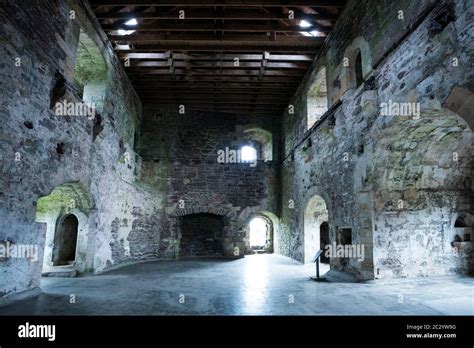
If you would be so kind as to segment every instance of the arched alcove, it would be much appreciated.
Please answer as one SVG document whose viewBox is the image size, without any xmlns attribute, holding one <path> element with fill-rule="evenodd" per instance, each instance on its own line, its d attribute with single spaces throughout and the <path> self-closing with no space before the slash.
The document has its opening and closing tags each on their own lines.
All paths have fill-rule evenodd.
<svg viewBox="0 0 474 348">
<path fill-rule="evenodd" d="M 69 214 L 59 218 L 56 226 L 52 257 L 53 266 L 72 265 L 76 258 L 79 222 L 77 218 L 74 214 Z"/>
<path fill-rule="evenodd" d="M 367 41 L 362 37 L 357 37 L 345 51 L 344 55 L 344 59 L 342 79 L 342 94 L 346 91 L 352 89 L 357 88 L 365 81 L 372 71 L 372 57 L 370 47 Z"/>
<path fill-rule="evenodd" d="M 67 183 L 54 188 L 50 194 L 38 199 L 36 213 L 36 221 L 46 223 L 46 236 L 43 263 L 43 273 L 55 272 L 55 267 L 60 266 L 70 266 L 71 271 L 83 272 L 92 266 L 94 255 L 88 254 L 88 247 L 90 242 L 89 229 L 89 223 L 90 213 L 94 208 L 94 202 L 92 197 L 83 187 L 80 183 L 75 182 L 73 183 Z"/>
</svg>

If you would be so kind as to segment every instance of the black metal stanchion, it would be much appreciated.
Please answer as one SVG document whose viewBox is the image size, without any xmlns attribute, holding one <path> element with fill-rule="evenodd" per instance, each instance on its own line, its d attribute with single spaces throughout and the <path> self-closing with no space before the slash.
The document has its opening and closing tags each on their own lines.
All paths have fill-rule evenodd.
<svg viewBox="0 0 474 348">
<path fill-rule="evenodd" d="M 326 281 L 326 278 L 322 277 L 320 277 L 319 266 L 319 259 L 323 252 L 322 250 L 318 250 L 312 260 L 312 262 L 314 262 L 316 266 L 316 277 L 310 277 L 311 280 L 316 281 Z"/>
</svg>

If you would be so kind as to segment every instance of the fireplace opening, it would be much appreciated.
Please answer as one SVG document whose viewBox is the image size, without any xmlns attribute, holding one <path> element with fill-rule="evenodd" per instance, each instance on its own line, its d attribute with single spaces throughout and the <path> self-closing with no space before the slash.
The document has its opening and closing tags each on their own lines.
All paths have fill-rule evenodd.
<svg viewBox="0 0 474 348">
<path fill-rule="evenodd" d="M 222 216 L 206 213 L 200 213 L 183 216 L 181 222 L 181 229 L 180 250 L 179 257 L 196 256 L 223 256 L 224 252 L 223 247 L 223 238 L 224 220 Z"/>
</svg>

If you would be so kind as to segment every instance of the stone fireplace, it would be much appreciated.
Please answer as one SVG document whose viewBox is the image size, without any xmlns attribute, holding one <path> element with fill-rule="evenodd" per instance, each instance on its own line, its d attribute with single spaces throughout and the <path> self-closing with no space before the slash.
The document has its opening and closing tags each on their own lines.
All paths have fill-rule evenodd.
<svg viewBox="0 0 474 348">
<path fill-rule="evenodd" d="M 182 257 L 205 256 L 223 256 L 224 254 L 223 238 L 224 232 L 224 217 L 219 215 L 208 213 L 200 213 L 181 216 L 179 224 L 179 256 Z"/>
</svg>

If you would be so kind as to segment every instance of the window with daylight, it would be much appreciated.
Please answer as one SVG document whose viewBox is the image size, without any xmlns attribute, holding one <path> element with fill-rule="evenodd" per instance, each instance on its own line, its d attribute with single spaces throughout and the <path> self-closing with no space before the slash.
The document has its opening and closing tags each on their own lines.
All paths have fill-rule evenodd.
<svg viewBox="0 0 474 348">
<path fill-rule="evenodd" d="M 326 73 L 326 68 L 321 68 L 311 84 L 308 92 L 307 103 L 307 129 L 309 130 L 328 110 L 328 93 Z"/>
<path fill-rule="evenodd" d="M 243 162 L 252 162 L 257 160 L 257 150 L 253 147 L 248 145 L 241 147 L 241 158 Z"/>
<path fill-rule="evenodd" d="M 258 127 L 250 127 L 244 130 L 244 138 L 256 151 L 256 157 L 258 160 L 269 161 L 273 161 L 273 138 L 272 133 L 266 130 L 262 129 Z"/>
</svg>

